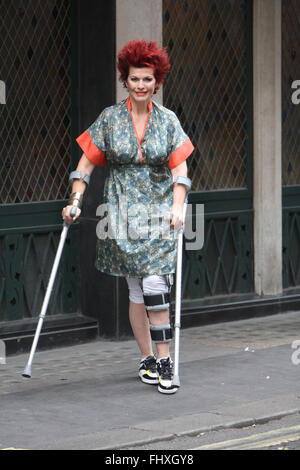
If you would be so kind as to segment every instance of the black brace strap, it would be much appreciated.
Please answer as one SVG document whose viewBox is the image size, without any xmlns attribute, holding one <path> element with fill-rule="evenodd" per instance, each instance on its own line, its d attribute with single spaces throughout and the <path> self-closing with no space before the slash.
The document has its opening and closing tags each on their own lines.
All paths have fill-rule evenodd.
<svg viewBox="0 0 300 470">
<path fill-rule="evenodd" d="M 157 343 L 163 342 L 167 342 L 171 341 L 173 336 L 173 332 L 171 327 L 170 324 L 166 324 L 168 325 L 150 325 L 150 331 L 152 340 Z"/>
<path fill-rule="evenodd" d="M 163 310 L 168 308 L 169 307 L 170 299 L 170 294 L 168 293 L 164 293 L 160 294 L 150 295 L 144 294 L 144 302 L 147 310 Z"/>
</svg>

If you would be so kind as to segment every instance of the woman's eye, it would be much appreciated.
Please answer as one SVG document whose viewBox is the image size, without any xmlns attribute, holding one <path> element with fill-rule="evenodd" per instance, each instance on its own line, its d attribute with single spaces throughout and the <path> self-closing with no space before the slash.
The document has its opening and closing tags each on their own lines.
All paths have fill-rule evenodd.
<svg viewBox="0 0 300 470">
<path fill-rule="evenodd" d="M 145 77 L 147 78 L 143 79 L 143 81 L 147 82 L 151 82 L 153 79 L 150 77 Z M 135 77 L 131 77 L 130 80 L 134 82 L 138 81 L 139 80 Z"/>
</svg>

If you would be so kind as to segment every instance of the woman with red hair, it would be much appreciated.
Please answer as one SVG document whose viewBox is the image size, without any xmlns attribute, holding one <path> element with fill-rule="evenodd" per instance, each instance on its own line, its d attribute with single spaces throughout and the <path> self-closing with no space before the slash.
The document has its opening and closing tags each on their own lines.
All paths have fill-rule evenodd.
<svg viewBox="0 0 300 470">
<path fill-rule="evenodd" d="M 72 172 L 72 194 L 69 202 L 62 212 L 65 222 L 72 223 L 80 214 L 82 197 L 91 174 L 95 166 L 107 166 L 108 170 L 104 190 L 104 203 L 97 214 L 104 216 L 97 226 L 97 269 L 108 274 L 126 277 L 129 289 L 129 316 L 133 332 L 141 352 L 141 358 L 138 374 L 143 383 L 158 384 L 159 392 L 168 394 L 175 393 L 177 389 L 172 382 L 173 374 L 169 348 L 172 335 L 169 310 L 171 284 L 176 266 L 176 237 L 173 229 L 183 224 L 183 208 L 187 187 L 190 183 L 187 174 L 186 160 L 194 148 L 190 140 L 183 130 L 175 114 L 152 99 L 167 75 L 170 66 L 167 52 L 153 41 L 140 40 L 127 43 L 118 54 L 118 67 L 120 78 L 128 92 L 128 98 L 117 104 L 104 109 L 94 123 L 76 139 L 84 153 L 78 164 L 76 172 Z M 71 216 L 72 205 L 77 207 L 75 216 Z M 170 214 L 170 221 L 166 221 L 166 209 Z M 156 345 L 156 357 L 153 351 L 152 340 Z"/>
</svg>

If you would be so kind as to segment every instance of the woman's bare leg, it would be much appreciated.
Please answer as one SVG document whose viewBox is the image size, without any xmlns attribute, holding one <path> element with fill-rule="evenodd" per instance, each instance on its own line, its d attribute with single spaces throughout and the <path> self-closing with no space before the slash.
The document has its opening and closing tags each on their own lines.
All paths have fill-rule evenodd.
<svg viewBox="0 0 300 470">
<path fill-rule="evenodd" d="M 129 317 L 134 336 L 141 352 L 141 357 L 153 356 L 152 342 L 150 333 L 149 322 L 146 310 L 144 304 L 138 304 L 130 301 L 129 306 Z"/>
</svg>

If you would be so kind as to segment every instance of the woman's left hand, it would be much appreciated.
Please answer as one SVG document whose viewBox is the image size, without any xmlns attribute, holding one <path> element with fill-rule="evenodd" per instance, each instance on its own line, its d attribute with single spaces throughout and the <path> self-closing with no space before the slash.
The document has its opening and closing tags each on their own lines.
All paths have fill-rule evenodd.
<svg viewBox="0 0 300 470">
<path fill-rule="evenodd" d="M 177 230 L 180 229 L 183 224 L 184 220 L 183 219 L 183 204 L 174 203 L 171 208 L 171 219 L 170 226 L 175 229 Z"/>
</svg>

